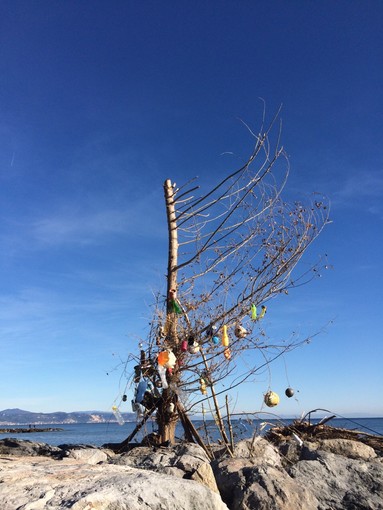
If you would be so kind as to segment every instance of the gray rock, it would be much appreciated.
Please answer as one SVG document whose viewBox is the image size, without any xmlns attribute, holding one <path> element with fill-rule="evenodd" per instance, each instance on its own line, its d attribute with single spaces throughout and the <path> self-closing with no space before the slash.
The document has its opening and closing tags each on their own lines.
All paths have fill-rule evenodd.
<svg viewBox="0 0 383 510">
<path fill-rule="evenodd" d="M 73 458 L 65 458 L 59 461 L 46 457 L 0 457 L 0 509 L 5 510 L 56 510 L 67 508 L 74 510 L 140 510 L 144 509 L 159 510 L 228 510 L 219 495 L 197 482 L 126 466 L 109 464 L 95 465 L 85 464 Z"/>
<path fill-rule="evenodd" d="M 370 460 L 378 457 L 373 448 L 361 442 L 348 439 L 324 439 L 319 441 L 318 442 L 318 449 L 330 452 L 335 454 L 344 456 L 350 458 L 357 459 Z"/>
<path fill-rule="evenodd" d="M 320 504 L 319 508 L 330 508 L 334 510 L 383 510 L 383 465 L 378 459 L 369 461 L 354 459 L 320 450 L 316 452 L 307 450 L 302 456 L 308 460 L 301 460 L 289 469 L 289 473 L 299 485 L 308 487 L 311 493 L 316 497 Z"/>
<path fill-rule="evenodd" d="M 277 449 L 269 442 L 260 436 L 255 436 L 253 439 L 243 440 L 236 444 L 234 450 L 234 458 L 249 458 L 256 459 L 263 464 L 265 463 L 274 466 L 280 466 L 281 462 L 280 455 Z"/>
<path fill-rule="evenodd" d="M 108 455 L 103 451 L 98 449 L 84 448 L 82 449 L 72 449 L 67 452 L 67 456 L 88 464 L 96 465 L 97 464 L 108 461 Z"/>
<path fill-rule="evenodd" d="M 303 486 L 294 481 L 283 468 L 265 464 L 256 459 L 227 459 L 219 463 L 215 469 L 216 479 L 222 498 L 231 510 L 313 510 L 318 508 L 318 500 Z"/>
<path fill-rule="evenodd" d="M 195 480 L 204 485 L 215 492 L 219 493 L 212 468 L 209 460 L 203 449 L 197 445 L 192 443 L 186 443 L 167 448 L 163 447 L 138 447 L 134 448 L 128 452 L 115 457 L 111 462 L 118 465 L 124 465 L 154 471 L 160 473 L 176 473 L 179 477 L 182 472 L 182 477 L 188 479 Z M 177 469 L 177 471 L 172 470 Z"/>
<path fill-rule="evenodd" d="M 59 457 L 63 455 L 63 452 L 61 448 L 53 446 L 43 443 L 33 442 L 29 440 L 22 440 L 11 438 L 8 438 L 0 440 L 0 455 L 25 456 L 50 456 Z"/>
</svg>

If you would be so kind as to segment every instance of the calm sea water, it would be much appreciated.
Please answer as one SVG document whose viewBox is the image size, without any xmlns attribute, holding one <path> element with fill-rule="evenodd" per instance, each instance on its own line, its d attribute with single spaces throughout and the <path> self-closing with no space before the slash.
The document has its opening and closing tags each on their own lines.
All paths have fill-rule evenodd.
<svg viewBox="0 0 383 510">
<path fill-rule="evenodd" d="M 116 423 L 97 423 L 95 424 L 80 424 L 44 425 L 40 427 L 54 427 L 63 429 L 62 431 L 37 433 L 0 434 L 0 439 L 12 437 L 55 445 L 68 444 L 86 444 L 100 446 L 106 443 L 117 443 L 123 441 L 134 429 L 137 423 L 126 423 L 121 426 Z M 337 418 L 330 421 L 327 425 L 383 435 L 383 418 L 355 418 L 345 419 Z M 264 433 L 271 425 L 280 424 L 289 424 L 293 420 L 269 420 L 265 427 L 262 420 L 233 420 L 233 430 L 236 440 L 252 437 L 255 432 Z M 137 434 L 133 441 L 140 441 L 144 435 L 156 431 L 156 424 L 151 422 Z M 219 438 L 213 421 L 207 421 L 206 425 L 213 442 Z M 204 427 L 202 421 L 193 421 L 200 433 L 204 438 Z M 182 427 L 178 426 L 176 435 L 180 438 L 184 437 Z M 312 420 L 313 424 L 319 420 Z M 11 428 L 19 428 L 15 426 Z"/>
</svg>

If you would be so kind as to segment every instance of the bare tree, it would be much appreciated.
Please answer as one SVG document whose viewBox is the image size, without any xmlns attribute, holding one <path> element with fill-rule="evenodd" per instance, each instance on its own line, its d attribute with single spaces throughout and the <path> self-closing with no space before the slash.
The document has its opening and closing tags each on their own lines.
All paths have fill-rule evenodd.
<svg viewBox="0 0 383 510">
<path fill-rule="evenodd" d="M 169 243 L 166 297 L 158 295 L 150 332 L 135 369 L 136 405 L 144 411 L 144 420 L 155 410 L 160 442 L 174 442 L 176 422 L 180 419 L 188 438 L 202 443 L 187 414 L 193 407 L 204 402 L 212 408 L 223 442 L 230 448 L 230 442 L 221 416 L 220 395 L 243 383 L 281 354 L 296 347 L 301 342 L 293 338 L 287 343 L 276 345 L 267 338 L 261 326 L 267 303 L 270 299 L 310 280 L 322 264 L 322 260 L 296 276 L 293 271 L 309 246 L 320 233 L 328 221 L 328 207 L 325 199 L 316 194 L 309 205 L 303 205 L 299 202 L 288 203 L 281 197 L 289 174 L 288 160 L 280 142 L 279 112 L 267 127 L 262 125 L 259 134 L 252 133 L 255 143 L 253 151 L 245 164 L 225 177 L 205 194 L 200 193 L 194 179 L 181 188 L 167 178 L 164 187 Z M 264 363 L 248 367 L 238 374 L 238 359 L 246 355 L 249 349 L 258 350 Z M 219 384 L 226 381 L 224 388 Z"/>
</svg>

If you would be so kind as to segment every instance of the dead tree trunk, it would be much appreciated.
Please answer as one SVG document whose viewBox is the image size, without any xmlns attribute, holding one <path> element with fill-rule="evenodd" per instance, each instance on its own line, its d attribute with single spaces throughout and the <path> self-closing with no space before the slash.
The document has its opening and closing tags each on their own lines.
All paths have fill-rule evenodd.
<svg viewBox="0 0 383 510">
<path fill-rule="evenodd" d="M 167 299 L 165 329 L 165 339 L 167 347 L 175 351 L 179 342 L 177 335 L 177 271 L 178 249 L 178 240 L 174 192 L 174 188 L 170 179 L 167 179 L 164 184 L 164 191 L 166 208 L 168 231 L 168 238 L 169 242 L 168 251 L 167 284 Z M 160 441 L 174 443 L 175 439 L 175 430 L 178 419 L 177 406 L 177 395 L 173 392 L 172 387 L 177 384 L 179 377 L 176 366 L 172 374 L 167 374 L 168 381 L 172 383 L 168 389 L 163 390 L 162 395 L 157 411 L 157 422 L 159 430 Z"/>
</svg>

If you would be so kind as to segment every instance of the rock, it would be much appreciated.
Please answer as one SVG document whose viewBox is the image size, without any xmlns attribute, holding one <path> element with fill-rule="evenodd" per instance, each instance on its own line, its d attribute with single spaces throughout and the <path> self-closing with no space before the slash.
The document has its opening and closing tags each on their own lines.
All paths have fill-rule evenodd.
<svg viewBox="0 0 383 510">
<path fill-rule="evenodd" d="M 83 448 L 79 449 L 72 449 L 67 452 L 67 456 L 75 459 L 80 461 L 84 463 L 95 465 L 104 462 L 108 461 L 108 456 L 105 452 L 98 449 L 90 448 Z"/>
<path fill-rule="evenodd" d="M 289 473 L 299 485 L 309 487 L 312 494 L 316 497 L 320 504 L 319 508 L 330 508 L 334 510 L 374 510 L 383 509 L 383 465 L 378 459 L 367 462 L 363 460 L 350 458 L 319 450 L 316 452 L 307 450 L 302 454 L 308 460 L 301 460 L 289 469 Z"/>
<path fill-rule="evenodd" d="M 204 450 L 198 445 L 191 443 L 186 443 L 166 448 L 164 447 L 138 447 L 134 448 L 128 452 L 115 457 L 111 462 L 120 465 L 125 465 L 153 471 L 160 473 L 175 473 L 178 477 L 182 474 L 183 478 L 195 480 L 212 490 L 218 493 L 218 489 L 210 462 Z"/>
<path fill-rule="evenodd" d="M 256 459 L 260 462 L 275 466 L 280 466 L 281 462 L 280 455 L 277 449 L 269 442 L 260 436 L 256 436 L 252 439 L 239 441 L 235 446 L 234 451 L 234 458 L 251 458 Z"/>
<path fill-rule="evenodd" d="M 316 498 L 303 486 L 294 481 L 282 467 L 276 467 L 255 459 L 226 459 L 217 465 L 215 471 L 216 479 L 222 498 L 231 510 L 251 510 L 255 509 L 266 510 L 313 510 L 318 508 Z"/>
<path fill-rule="evenodd" d="M 0 457 L 0 509 L 5 510 L 56 510 L 67 508 L 74 510 L 141 510 L 146 507 L 155 510 L 224 510 L 228 507 L 223 503 L 219 495 L 197 482 L 123 465 L 109 464 L 91 465 L 72 458 L 65 458 L 59 461 L 46 457 L 6 457 Z"/>
<path fill-rule="evenodd" d="M 43 443 L 34 442 L 27 440 L 22 440 L 11 438 L 8 438 L 0 440 L 0 455 L 25 456 L 52 456 L 59 457 L 63 455 L 63 452 L 61 448 L 53 446 Z"/>
<path fill-rule="evenodd" d="M 368 460 L 376 458 L 377 456 L 373 448 L 361 442 L 348 439 L 324 439 L 319 441 L 318 442 L 318 449 L 330 452 L 339 455 L 354 459 L 359 459 Z"/>
</svg>

